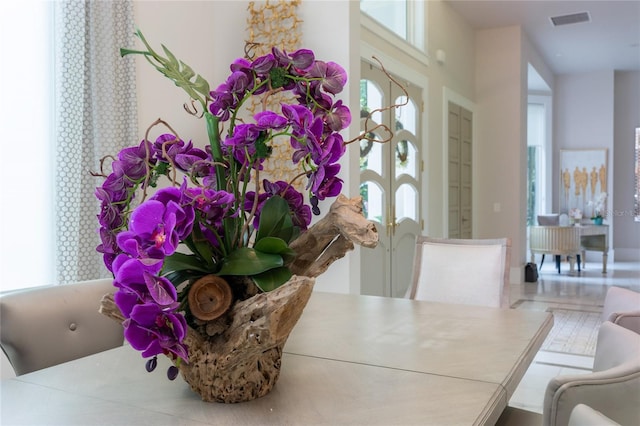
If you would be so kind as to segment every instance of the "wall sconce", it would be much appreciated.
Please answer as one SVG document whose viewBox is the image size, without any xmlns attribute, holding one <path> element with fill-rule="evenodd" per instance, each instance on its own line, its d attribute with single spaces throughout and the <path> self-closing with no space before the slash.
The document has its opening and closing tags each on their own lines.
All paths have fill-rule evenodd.
<svg viewBox="0 0 640 426">
<path fill-rule="evenodd" d="M 436 60 L 440 65 L 444 65 L 446 61 L 446 53 L 444 50 L 440 49 L 439 48 L 436 52 Z"/>
</svg>

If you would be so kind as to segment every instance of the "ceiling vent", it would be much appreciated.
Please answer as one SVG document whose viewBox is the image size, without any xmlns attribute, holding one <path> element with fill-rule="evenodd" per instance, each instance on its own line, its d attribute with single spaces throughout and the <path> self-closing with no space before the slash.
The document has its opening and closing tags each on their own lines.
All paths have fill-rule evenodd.
<svg viewBox="0 0 640 426">
<path fill-rule="evenodd" d="M 590 16 L 588 12 L 581 12 L 577 13 L 552 17 L 549 18 L 554 26 L 573 24 L 585 22 L 591 22 Z"/>
</svg>

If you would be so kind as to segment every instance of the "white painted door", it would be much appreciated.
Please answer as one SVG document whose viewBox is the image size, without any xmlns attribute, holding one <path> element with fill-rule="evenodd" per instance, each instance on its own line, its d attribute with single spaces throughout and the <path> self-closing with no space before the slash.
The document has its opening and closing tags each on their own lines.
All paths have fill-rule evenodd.
<svg viewBox="0 0 640 426">
<path fill-rule="evenodd" d="M 360 188 L 364 203 L 366 217 L 376 223 L 380 237 L 380 243 L 376 249 L 361 249 L 361 293 L 369 295 L 403 297 L 410 283 L 416 235 L 421 233 L 420 210 L 421 169 L 422 165 L 420 149 L 421 143 L 417 135 L 421 135 L 420 120 L 422 100 L 422 89 L 398 77 L 409 97 L 379 69 L 363 61 L 361 81 L 361 129 L 364 130 L 366 118 L 370 115 L 367 130 L 380 123 L 393 130 L 393 138 L 385 143 L 362 141 L 360 148 Z M 369 134 L 374 140 L 383 140 L 390 135 L 379 128 Z M 392 104 L 405 104 L 382 112 L 377 109 Z"/>
<path fill-rule="evenodd" d="M 448 233 L 448 238 L 472 238 L 472 133 L 472 113 L 459 105 L 449 102 L 448 107 L 448 189 L 449 198 Z"/>
</svg>

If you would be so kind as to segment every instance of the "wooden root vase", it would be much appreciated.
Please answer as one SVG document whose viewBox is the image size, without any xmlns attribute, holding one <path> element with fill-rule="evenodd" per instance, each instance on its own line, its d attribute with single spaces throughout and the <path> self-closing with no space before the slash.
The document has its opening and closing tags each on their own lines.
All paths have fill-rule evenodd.
<svg viewBox="0 0 640 426">
<path fill-rule="evenodd" d="M 279 377 L 283 347 L 290 333 L 300 317 L 305 306 L 311 295 L 315 280 L 313 278 L 294 276 L 290 281 L 272 292 L 258 294 L 248 299 L 235 303 L 228 312 L 232 322 L 223 334 L 208 339 L 191 328 L 185 341 L 189 350 L 189 363 L 181 363 L 179 367 L 182 375 L 193 391 L 197 392 L 205 401 L 232 403 L 247 401 L 264 396 L 272 389 Z"/>
</svg>

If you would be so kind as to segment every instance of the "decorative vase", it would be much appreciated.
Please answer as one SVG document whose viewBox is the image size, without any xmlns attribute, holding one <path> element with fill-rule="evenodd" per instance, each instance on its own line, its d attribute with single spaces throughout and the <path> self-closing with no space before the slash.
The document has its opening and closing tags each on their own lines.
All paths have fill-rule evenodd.
<svg viewBox="0 0 640 426">
<path fill-rule="evenodd" d="M 603 223 L 603 218 L 601 217 L 596 217 L 591 220 L 593 221 L 595 225 L 602 225 Z"/>
<path fill-rule="evenodd" d="M 287 338 L 300 317 L 311 295 L 315 278 L 294 276 L 287 283 L 270 292 L 257 294 L 247 299 L 236 302 L 225 315 L 204 324 L 202 330 L 197 331 L 189 327 L 185 343 L 189 349 L 189 363 L 180 363 L 179 368 L 185 381 L 206 401 L 212 402 L 235 403 L 247 401 L 261 397 L 269 393 L 277 381 L 280 373 L 282 351 Z"/>
</svg>

